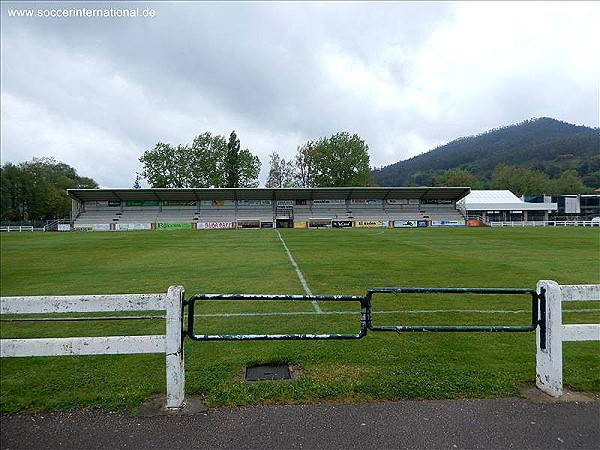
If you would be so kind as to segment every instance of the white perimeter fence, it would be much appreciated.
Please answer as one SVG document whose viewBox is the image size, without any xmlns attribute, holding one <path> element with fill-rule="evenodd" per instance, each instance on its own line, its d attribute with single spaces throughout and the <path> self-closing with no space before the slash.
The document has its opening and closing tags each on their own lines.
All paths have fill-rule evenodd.
<svg viewBox="0 0 600 450">
<path fill-rule="evenodd" d="M 489 224 L 492 227 L 545 227 L 549 226 L 560 227 L 573 226 L 594 227 L 600 227 L 600 221 L 594 220 L 590 220 L 586 221 L 582 220 L 572 220 L 570 221 L 565 220 L 561 221 L 499 221 L 490 221 Z"/>
<path fill-rule="evenodd" d="M 583 301 L 600 301 L 600 285 L 560 285 L 553 281 L 544 280 L 537 283 L 537 293 L 543 292 L 546 300 L 545 311 L 541 311 L 542 317 L 545 313 L 546 333 L 546 342 L 545 349 L 541 349 L 541 330 L 539 326 L 536 330 L 536 384 L 538 388 L 550 395 L 557 397 L 563 395 L 563 342 L 572 341 L 600 341 L 600 324 L 562 324 L 562 302 Z"/>
<path fill-rule="evenodd" d="M 180 286 L 171 286 L 165 294 L 82 295 L 68 296 L 16 297 L 0 297 L 0 313 L 5 314 L 73 313 L 90 312 L 166 311 L 166 335 L 53 338 L 0 339 L 0 357 L 54 356 L 116 354 L 166 353 L 166 409 L 182 408 L 184 400 L 184 375 L 182 319 L 184 289 Z"/>
<path fill-rule="evenodd" d="M 141 311 L 166 310 L 166 335 L 52 338 L 0 339 L 0 357 L 7 357 L 156 353 L 166 353 L 166 409 L 180 409 L 184 404 L 183 311 L 183 286 L 170 286 L 166 294 L 82 295 L 78 296 L 6 297 L 0 297 L 0 313 L 5 314 L 29 314 L 52 313 Z M 545 309 L 539 313 L 545 322 L 545 348 L 541 349 L 542 337 L 539 325 L 536 330 L 536 385 L 543 391 L 553 396 L 562 396 L 562 342 L 600 340 L 600 324 L 578 324 L 566 325 L 562 323 L 562 301 L 600 301 L 600 285 L 559 285 L 553 281 L 542 280 L 537 283 L 537 292 L 545 296 Z"/>
<path fill-rule="evenodd" d="M 0 226 L 0 232 L 25 232 L 23 231 L 29 232 L 33 232 L 35 227 L 31 226 Z"/>
</svg>

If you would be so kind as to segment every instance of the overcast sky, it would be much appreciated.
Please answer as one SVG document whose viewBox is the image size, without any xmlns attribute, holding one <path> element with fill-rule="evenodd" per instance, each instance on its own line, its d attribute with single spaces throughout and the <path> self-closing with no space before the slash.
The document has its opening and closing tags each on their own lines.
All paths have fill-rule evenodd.
<svg viewBox="0 0 600 450">
<path fill-rule="evenodd" d="M 370 147 L 371 166 L 377 167 L 401 161 L 453 140 L 535 117 L 551 117 L 578 125 L 599 127 L 600 2 L 591 2 L 165 2 L 2 2 L 1 164 L 28 161 L 35 157 L 51 156 L 74 167 L 80 175 L 93 178 L 103 187 L 130 188 L 141 165 L 138 158 L 160 141 L 176 145 L 190 143 L 195 136 L 206 131 L 228 137 L 235 128 L 242 145 L 262 160 L 261 186 L 268 172 L 269 154 L 275 151 L 288 160 L 302 143 L 341 131 L 359 134 Z M 15 10 L 30 10 L 36 15 L 72 14 L 75 8 L 106 9 L 113 16 L 126 14 L 121 10 L 135 8 L 149 17 L 15 17 Z"/>
</svg>

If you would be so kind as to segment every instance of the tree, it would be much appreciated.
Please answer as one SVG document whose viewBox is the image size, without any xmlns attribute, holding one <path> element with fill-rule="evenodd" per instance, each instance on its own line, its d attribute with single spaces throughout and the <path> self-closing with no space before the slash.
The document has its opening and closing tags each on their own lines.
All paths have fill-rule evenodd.
<svg viewBox="0 0 600 450">
<path fill-rule="evenodd" d="M 240 141 L 237 137 L 235 131 L 232 131 L 227 146 L 227 152 L 225 160 L 225 168 L 226 182 L 225 186 L 230 188 L 239 187 L 240 157 Z"/>
<path fill-rule="evenodd" d="M 315 167 L 315 144 L 313 141 L 309 141 L 297 148 L 297 152 L 295 158 L 295 162 L 296 180 L 299 187 L 306 188 L 314 186 L 314 181 L 313 179 L 316 168 Z"/>
<path fill-rule="evenodd" d="M 235 131 L 232 131 L 228 142 L 226 154 L 223 162 L 224 174 L 224 187 L 234 188 L 241 187 L 257 187 L 259 174 L 261 165 L 259 158 L 251 153 L 248 149 L 241 150 L 240 141 L 237 137 Z"/>
<path fill-rule="evenodd" d="M 351 135 L 345 131 L 335 134 L 328 138 L 322 138 L 316 141 L 310 141 L 299 147 L 296 157 L 296 165 L 298 184 L 302 187 L 334 187 L 367 186 L 373 182 L 370 174 L 368 146 L 357 134 Z"/>
<path fill-rule="evenodd" d="M 258 179 L 260 171 L 261 165 L 260 159 L 255 155 L 254 155 L 247 149 L 239 151 L 238 158 L 238 165 L 237 182 L 234 187 L 253 188 L 258 187 L 259 183 Z"/>
<path fill-rule="evenodd" d="M 190 182 L 188 187 L 222 187 L 226 185 L 226 177 L 224 171 L 224 162 L 227 150 L 227 142 L 224 137 L 220 135 L 212 136 L 210 132 L 206 132 L 193 139 L 189 158 L 187 171 L 190 175 Z"/>
<path fill-rule="evenodd" d="M 273 152 L 270 156 L 270 167 L 267 181 L 266 182 L 265 187 L 270 188 L 283 188 L 295 186 L 295 176 L 294 165 L 291 161 L 287 161 L 279 156 L 278 152 Z"/>
<path fill-rule="evenodd" d="M 180 145 L 176 147 L 161 142 L 157 143 L 153 150 L 146 151 L 140 158 L 143 168 L 141 174 L 153 188 L 189 188 L 228 187 L 254 187 L 258 185 L 258 177 L 260 169 L 260 160 L 248 150 L 239 151 L 239 141 L 233 131 L 231 135 L 229 143 L 220 135 L 213 136 L 209 131 L 197 136 L 190 145 Z"/>
<path fill-rule="evenodd" d="M 448 187 L 455 186 L 459 186 L 470 187 L 476 189 L 483 189 L 483 182 L 475 175 L 468 171 L 461 169 L 450 169 L 443 172 L 434 178 L 434 186 L 444 186 Z"/>
<path fill-rule="evenodd" d="M 17 221 L 22 219 L 21 211 L 25 210 L 25 189 L 27 181 L 21 168 L 11 163 L 7 163 L 0 168 L 1 198 L 0 197 L 1 216 L 2 220 Z"/>
<path fill-rule="evenodd" d="M 71 202 L 67 195 L 66 190 L 76 188 L 98 188 L 98 184 L 92 179 L 79 176 L 74 168 L 53 158 L 35 158 L 31 161 L 22 163 L 18 165 L 8 163 L 1 167 L 1 219 L 6 221 L 41 220 L 64 218 L 69 216 Z"/>
<path fill-rule="evenodd" d="M 356 134 L 351 136 L 346 131 L 332 135 L 329 139 L 320 139 L 315 146 L 315 155 L 314 162 L 316 171 L 313 178 L 315 186 L 322 187 L 335 187 L 364 186 L 368 185 L 370 172 L 368 147 L 362 139 Z"/>
<path fill-rule="evenodd" d="M 152 187 L 167 188 L 165 187 L 176 188 L 189 187 L 189 173 L 179 170 L 190 149 L 180 146 L 175 147 L 158 141 L 153 150 L 147 151 L 139 159 L 143 166 L 141 174 L 149 183 Z M 186 165 L 188 167 L 189 161 Z"/>
<path fill-rule="evenodd" d="M 532 170 L 522 167 L 499 164 L 494 170 L 491 177 L 491 183 L 490 187 L 493 189 L 507 189 L 519 196 L 528 194 L 533 195 L 545 193 L 549 193 L 552 189 L 552 183 L 548 176 L 543 172 Z"/>
<path fill-rule="evenodd" d="M 585 186 L 581 178 L 575 170 L 568 170 L 561 173 L 561 174 L 554 182 L 555 185 L 553 193 L 561 195 L 576 194 L 585 194 L 592 193 L 590 189 Z"/>
</svg>

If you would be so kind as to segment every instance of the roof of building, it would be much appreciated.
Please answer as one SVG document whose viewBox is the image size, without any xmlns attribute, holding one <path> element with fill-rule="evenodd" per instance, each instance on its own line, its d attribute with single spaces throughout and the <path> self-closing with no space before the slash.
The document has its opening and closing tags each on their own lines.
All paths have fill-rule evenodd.
<svg viewBox="0 0 600 450">
<path fill-rule="evenodd" d="M 224 200 L 249 200 L 342 199 L 442 199 L 458 201 L 470 192 L 470 187 L 341 187 L 339 188 L 280 188 L 276 189 L 266 188 L 202 188 L 174 189 L 161 188 L 153 189 L 71 189 L 67 190 L 68 195 L 79 202 L 98 201 L 181 201 Z"/>
<path fill-rule="evenodd" d="M 473 190 L 459 201 L 467 211 L 491 211 L 495 210 L 504 211 L 553 211 L 557 210 L 557 203 L 531 203 L 525 202 L 519 198 L 509 190 Z"/>
</svg>

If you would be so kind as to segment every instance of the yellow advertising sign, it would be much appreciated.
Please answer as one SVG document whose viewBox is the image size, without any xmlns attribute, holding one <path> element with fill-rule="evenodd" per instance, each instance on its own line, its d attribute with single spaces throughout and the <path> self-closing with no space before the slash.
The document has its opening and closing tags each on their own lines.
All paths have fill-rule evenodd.
<svg viewBox="0 0 600 450">
<path fill-rule="evenodd" d="M 378 221 L 356 221 L 355 223 L 355 227 L 364 228 L 376 228 L 380 227 L 380 222 Z"/>
</svg>

